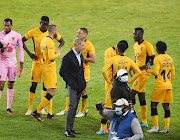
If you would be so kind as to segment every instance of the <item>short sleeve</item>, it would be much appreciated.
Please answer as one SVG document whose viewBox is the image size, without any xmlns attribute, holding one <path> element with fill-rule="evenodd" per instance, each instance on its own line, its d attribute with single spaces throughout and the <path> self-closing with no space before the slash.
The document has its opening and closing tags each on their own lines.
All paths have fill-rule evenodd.
<svg viewBox="0 0 180 140">
<path fill-rule="evenodd" d="M 149 43 L 147 45 L 147 52 L 149 56 L 151 56 L 155 55 L 153 46 Z"/>
<path fill-rule="evenodd" d="M 33 37 L 34 31 L 35 30 L 30 30 L 29 32 L 25 34 L 25 37 L 27 40 Z"/>
<path fill-rule="evenodd" d="M 56 40 L 59 41 L 61 39 L 61 35 L 59 34 L 57 34 Z"/>
</svg>

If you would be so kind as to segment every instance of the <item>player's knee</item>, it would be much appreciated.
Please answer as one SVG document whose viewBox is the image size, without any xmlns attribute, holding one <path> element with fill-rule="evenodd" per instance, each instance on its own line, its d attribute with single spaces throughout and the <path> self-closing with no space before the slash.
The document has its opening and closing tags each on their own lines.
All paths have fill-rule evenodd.
<svg viewBox="0 0 180 140">
<path fill-rule="evenodd" d="M 37 85 L 37 83 L 33 82 L 31 83 L 30 92 L 35 93 Z"/>
<path fill-rule="evenodd" d="M 50 101 L 53 96 L 49 93 L 47 93 L 45 97 L 47 99 Z"/>
<path fill-rule="evenodd" d="M 3 91 L 4 87 L 4 84 L 2 83 L 0 83 L 0 91 Z"/>
<path fill-rule="evenodd" d="M 44 82 L 43 84 L 43 91 L 47 91 L 47 90 L 44 85 Z"/>
<path fill-rule="evenodd" d="M 107 119 L 101 119 L 101 124 L 106 124 L 107 123 Z"/>
<path fill-rule="evenodd" d="M 86 95 L 82 96 L 83 99 L 87 99 L 88 97 L 87 93 Z"/>
<path fill-rule="evenodd" d="M 8 87 L 9 89 L 13 89 L 13 87 L 14 81 L 9 81 L 8 83 Z"/>
<path fill-rule="evenodd" d="M 140 106 L 142 106 L 146 105 L 146 100 L 142 100 L 144 101 L 140 101 Z"/>
<path fill-rule="evenodd" d="M 151 116 L 153 116 L 158 115 L 157 108 L 151 108 Z"/>
<path fill-rule="evenodd" d="M 170 110 L 165 110 L 165 114 L 164 118 L 166 118 L 170 117 Z"/>
</svg>

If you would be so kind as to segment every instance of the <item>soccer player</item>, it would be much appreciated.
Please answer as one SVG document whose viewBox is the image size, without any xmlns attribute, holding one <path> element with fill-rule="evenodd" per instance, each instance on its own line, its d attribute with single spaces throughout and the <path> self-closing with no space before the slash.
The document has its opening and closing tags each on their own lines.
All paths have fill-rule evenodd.
<svg viewBox="0 0 180 140">
<path fill-rule="evenodd" d="M 85 40 L 85 47 L 86 47 L 84 51 L 80 53 L 84 56 L 84 60 L 83 64 L 84 68 L 84 73 L 86 82 L 86 86 L 90 79 L 90 70 L 89 63 L 94 63 L 96 59 L 95 53 L 95 49 L 92 43 L 88 40 L 86 38 L 88 34 L 88 30 L 85 28 L 80 28 L 77 32 L 77 38 L 79 38 L 83 40 L 84 42 Z M 75 116 L 77 117 L 83 117 L 85 115 L 84 112 L 88 97 L 87 92 L 87 85 L 84 91 L 82 93 L 82 104 L 80 112 Z M 65 110 L 62 111 L 56 114 L 57 115 L 65 115 L 68 110 L 69 106 L 69 101 L 67 96 L 66 101 L 66 106 Z M 74 43 L 73 41 L 71 48 L 71 50 L 74 46 Z"/>
<path fill-rule="evenodd" d="M 141 126 L 144 127 L 148 127 L 147 118 L 147 108 L 145 96 L 145 87 L 146 83 L 149 79 L 150 78 L 150 74 L 146 72 L 147 66 L 147 64 L 149 64 L 153 65 L 153 62 L 155 55 L 153 46 L 147 41 L 143 39 L 144 30 L 142 28 L 138 27 L 137 29 L 136 27 L 133 33 L 134 41 L 138 42 L 136 43 L 135 43 L 133 47 L 134 47 L 134 51 L 135 55 L 136 63 L 141 71 L 142 73 L 142 74 L 139 78 L 134 81 L 132 88 L 132 99 L 133 107 L 135 110 L 136 104 L 135 95 L 138 94 L 140 105 L 141 114 L 142 120 Z"/>
<path fill-rule="evenodd" d="M 1 99 L 2 90 L 3 92 L 5 81 L 6 83 L 6 78 L 8 78 L 8 82 L 7 87 L 8 85 L 7 94 L 7 106 L 6 113 L 11 114 L 16 114 L 11 110 L 11 106 L 13 99 L 13 94 L 14 92 L 13 87 L 15 80 L 16 82 L 17 68 L 16 49 L 17 46 L 18 48 L 18 54 L 20 65 L 19 71 L 20 73 L 19 77 L 21 77 L 23 73 L 23 65 L 24 59 L 23 46 L 22 39 L 20 34 L 12 30 L 13 24 L 12 25 L 12 20 L 8 18 L 6 18 L 3 23 L 3 25 L 4 31 L 1 31 L 0 34 L 0 64 L 1 68 L 0 73 L 0 97 Z"/>
<path fill-rule="evenodd" d="M 23 46 L 25 50 L 31 58 L 33 60 L 31 72 L 31 85 L 29 93 L 29 106 L 28 110 L 25 115 L 31 115 L 33 108 L 33 104 L 35 96 L 37 84 L 41 82 L 42 70 L 42 66 L 43 66 L 41 62 L 42 58 L 42 56 L 40 48 L 40 44 L 43 38 L 47 36 L 48 34 L 47 27 L 48 29 L 49 23 L 49 18 L 46 16 L 42 16 L 41 19 L 40 23 L 40 27 L 30 30 L 29 32 L 24 35 L 22 39 L 24 43 L 27 40 L 31 38 L 32 38 L 34 44 L 34 48 L 35 54 L 31 53 L 26 46 L 25 43 L 23 45 Z M 59 46 L 63 46 L 64 44 L 64 40 L 58 33 L 56 39 L 60 44 L 59 45 Z M 52 113 L 52 101 L 49 102 L 51 103 L 47 105 L 47 109 L 50 114 Z M 47 91 L 48 90 L 44 87 L 44 83 L 43 86 L 42 95 L 41 99 L 42 98 L 46 95 Z M 44 110 L 44 109 L 40 112 L 43 114 L 47 114 Z"/>
<path fill-rule="evenodd" d="M 165 54 L 165 52 L 167 49 L 166 43 L 159 41 L 158 41 L 156 45 L 156 50 L 158 54 L 159 55 L 155 57 L 154 62 L 154 70 L 152 70 L 148 69 L 148 72 L 154 75 L 155 75 L 155 83 L 151 99 L 151 114 L 154 126 L 154 127 L 146 132 L 150 133 L 155 132 L 159 132 L 158 118 L 158 114 L 157 107 L 158 103 L 161 102 L 165 113 L 164 114 L 165 127 L 164 128 L 161 132 L 165 133 L 169 133 L 170 115 L 170 110 L 169 106 L 173 101 L 172 90 L 172 86 L 175 74 L 174 63 L 172 58 L 167 54 Z"/>
<path fill-rule="evenodd" d="M 58 33 L 58 29 L 56 25 L 49 25 L 48 30 L 48 35 L 42 40 L 40 46 L 43 59 L 42 57 L 41 61 L 42 60 L 41 64 L 43 64 L 43 68 L 42 69 L 44 86 L 46 87 L 47 91 L 46 95 L 42 97 L 41 103 L 39 105 L 37 109 L 32 114 L 38 121 L 42 121 L 40 114 L 41 110 L 48 104 L 51 102 L 52 98 L 55 94 L 55 91 L 57 87 L 57 83 L 56 68 L 56 63 L 55 59 L 60 56 L 62 49 L 62 47 L 58 47 L 56 51 L 55 49 L 55 45 L 53 41 L 53 39 L 57 37 Z M 56 117 L 51 113 L 53 112 L 48 112 L 47 119 L 56 119 Z"/>
<path fill-rule="evenodd" d="M 124 69 L 128 72 L 129 72 L 131 68 L 133 70 L 135 74 L 134 75 L 131 79 L 129 79 L 127 83 L 129 84 L 131 83 L 138 78 L 141 74 L 141 72 L 137 65 L 135 64 L 133 60 L 132 60 L 126 56 L 124 56 L 124 53 L 128 47 L 128 43 L 125 41 L 121 41 L 117 46 L 118 50 L 117 51 L 117 55 L 109 59 L 107 63 L 105 65 L 102 70 L 102 75 L 103 73 L 104 78 L 108 84 L 112 84 L 112 81 L 118 76 L 116 76 L 119 69 Z M 110 69 L 108 68 L 112 68 L 112 77 L 114 78 L 110 79 L 108 76 L 107 71 Z"/>
<path fill-rule="evenodd" d="M 111 102 L 111 98 L 110 93 L 112 88 L 112 84 L 108 84 L 105 80 L 105 93 L 106 97 L 105 99 L 105 103 L 104 107 L 108 109 L 111 109 L 112 107 Z M 117 48 L 117 44 L 116 46 L 111 47 L 106 50 L 104 55 L 105 57 L 104 56 L 105 64 L 106 64 L 110 58 L 116 55 Z M 108 133 L 107 124 L 107 119 L 103 118 L 101 120 L 101 129 L 95 133 L 99 134 L 103 134 Z M 109 78 L 111 79 L 113 78 L 112 75 L 112 68 L 109 68 L 109 70 L 107 72 Z"/>
</svg>

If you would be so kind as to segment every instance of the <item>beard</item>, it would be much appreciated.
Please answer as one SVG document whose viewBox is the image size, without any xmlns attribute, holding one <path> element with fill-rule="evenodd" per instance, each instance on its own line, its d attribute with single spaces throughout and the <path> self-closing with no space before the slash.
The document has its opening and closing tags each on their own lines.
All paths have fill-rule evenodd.
<svg viewBox="0 0 180 140">
<path fill-rule="evenodd" d="M 54 34 L 54 38 L 57 38 L 57 34 Z"/>
</svg>

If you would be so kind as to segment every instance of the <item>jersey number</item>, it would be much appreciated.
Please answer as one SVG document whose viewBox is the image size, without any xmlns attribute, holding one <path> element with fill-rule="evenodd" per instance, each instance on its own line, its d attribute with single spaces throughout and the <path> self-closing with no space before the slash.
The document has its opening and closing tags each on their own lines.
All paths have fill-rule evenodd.
<svg viewBox="0 0 180 140">
<path fill-rule="evenodd" d="M 164 70 L 161 72 L 161 76 L 163 77 L 164 82 L 166 82 L 166 76 L 165 78 L 166 70 Z M 167 77 L 170 81 L 170 70 L 167 75 Z"/>
</svg>

